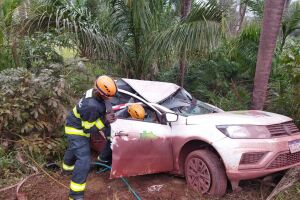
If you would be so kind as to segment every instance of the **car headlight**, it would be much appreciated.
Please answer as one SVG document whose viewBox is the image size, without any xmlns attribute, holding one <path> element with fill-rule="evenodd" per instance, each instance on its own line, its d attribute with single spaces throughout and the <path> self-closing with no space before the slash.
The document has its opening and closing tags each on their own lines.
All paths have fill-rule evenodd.
<svg viewBox="0 0 300 200">
<path fill-rule="evenodd" d="M 229 126 L 223 125 L 219 125 L 221 126 L 217 126 L 217 127 L 222 133 L 231 138 L 236 139 L 246 139 L 244 138 L 251 139 L 256 139 L 267 138 L 271 138 L 271 134 L 267 128 L 266 126 L 248 125 L 227 125 Z"/>
</svg>

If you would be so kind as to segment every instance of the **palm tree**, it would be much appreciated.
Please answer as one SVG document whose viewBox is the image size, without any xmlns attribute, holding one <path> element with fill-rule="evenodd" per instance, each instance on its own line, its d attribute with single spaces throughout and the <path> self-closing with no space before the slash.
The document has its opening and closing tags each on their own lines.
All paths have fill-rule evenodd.
<svg viewBox="0 0 300 200">
<path fill-rule="evenodd" d="M 29 15 L 20 25 L 22 28 L 22 34 L 30 34 L 40 31 L 49 31 L 59 33 L 69 32 L 71 37 L 76 43 L 77 48 L 82 56 L 118 63 L 122 70 L 122 74 L 124 74 L 128 77 L 147 79 L 151 78 L 154 68 L 156 72 L 158 64 L 162 59 L 162 55 L 171 54 L 179 52 L 184 49 L 188 50 L 192 48 L 199 50 L 206 51 L 216 44 L 219 24 L 222 14 L 216 3 L 204 3 L 200 4 L 186 17 L 180 20 L 176 16 L 171 2 L 160 0 L 134 0 L 130 1 L 120 0 L 103 0 L 106 4 L 106 8 L 110 14 L 102 17 L 92 16 L 86 6 L 73 4 L 69 1 L 61 0 L 52 1 L 48 0 L 34 0 L 31 5 Z M 100 5 L 99 14 L 103 10 Z"/>
<path fill-rule="evenodd" d="M 186 50 L 184 48 L 180 54 L 179 65 L 180 68 L 178 78 L 179 76 L 179 85 L 183 87 L 184 83 L 185 74 L 187 62 L 186 54 Z M 192 0 L 181 0 L 181 17 L 182 19 L 188 17 L 186 16 L 190 13 L 191 7 Z"/>
<path fill-rule="evenodd" d="M 251 108 L 254 109 L 262 110 L 264 105 L 267 93 L 269 76 L 270 74 L 273 54 L 276 44 L 277 36 L 280 29 L 281 20 L 285 4 L 285 0 L 278 0 L 274 1 L 270 0 L 265 0 L 264 7 L 263 23 L 257 59 L 256 69 L 254 81 L 254 87 L 252 97 L 252 101 Z"/>
<path fill-rule="evenodd" d="M 211 51 L 213 49 L 217 47 L 220 37 L 220 23 L 222 19 L 222 15 L 223 13 L 220 5 L 215 2 L 217 1 L 210 1 L 206 3 L 200 3 L 192 8 L 189 14 L 185 17 L 180 19 L 175 25 L 171 26 L 164 30 L 158 33 L 154 40 L 151 46 L 152 53 L 154 53 L 159 56 L 167 54 L 173 53 L 181 58 L 180 63 L 180 71 L 179 75 L 180 79 L 180 85 L 183 85 L 185 66 L 186 62 L 184 54 L 188 55 L 188 53 L 194 51 L 200 52 L 204 55 Z"/>
<path fill-rule="evenodd" d="M 106 35 L 103 35 L 99 26 L 92 17 L 92 16 L 86 7 L 81 7 L 81 4 L 74 4 L 70 1 L 62 0 L 50 1 L 52 0 L 32 0 L 27 11 L 28 15 L 26 19 L 19 21 L 21 22 L 14 27 L 20 35 L 31 35 L 37 32 L 50 32 L 58 34 L 69 33 L 70 38 L 73 40 L 81 57 L 95 58 L 96 57 L 104 58 L 108 60 L 112 59 L 116 56 L 115 53 L 119 48 L 116 42 L 111 38 Z"/>
<path fill-rule="evenodd" d="M 190 49 L 192 45 L 197 46 L 201 50 L 207 50 L 211 46 L 202 44 L 211 44 L 216 42 L 218 33 L 216 30 L 221 19 L 221 11 L 216 3 L 211 3 L 201 4 L 194 8 L 191 14 L 188 16 L 189 4 L 183 9 L 187 8 L 184 18 L 178 19 L 176 9 L 174 13 L 172 2 L 152 0 L 148 1 L 142 0 L 127 1 L 121 0 L 114 0 L 112 3 L 112 13 L 110 22 L 112 26 L 113 37 L 121 44 L 125 53 L 121 63 L 126 72 L 127 76 L 144 79 L 150 79 L 154 73 L 158 71 L 158 63 L 160 63 L 163 56 L 167 54 L 170 56 L 175 51 L 177 57 L 179 52 L 184 52 Z"/>
</svg>

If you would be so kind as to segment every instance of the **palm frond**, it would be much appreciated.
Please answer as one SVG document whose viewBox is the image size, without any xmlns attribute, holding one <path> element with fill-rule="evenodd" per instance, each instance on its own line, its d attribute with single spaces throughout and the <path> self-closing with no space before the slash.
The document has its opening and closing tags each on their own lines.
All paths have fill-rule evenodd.
<svg viewBox="0 0 300 200">
<path fill-rule="evenodd" d="M 206 3 L 201 3 L 198 7 L 194 8 L 188 16 L 184 19 L 179 22 L 176 26 L 172 27 L 167 30 L 160 33 L 155 38 L 153 44 L 151 48 L 151 52 L 161 53 L 168 51 L 172 49 L 175 51 L 179 52 L 183 50 L 190 50 L 195 49 L 207 52 L 217 46 L 219 38 L 220 30 L 220 23 L 222 19 L 222 11 L 218 4 L 214 2 L 210 2 Z"/>
<path fill-rule="evenodd" d="M 10 26 L 12 22 L 14 10 L 20 5 L 22 1 L 20 0 L 5 0 L 2 2 L 0 2 L 0 8 L 4 17 L 4 23 L 7 25 L 5 26 Z"/>
<path fill-rule="evenodd" d="M 132 27 L 130 19 L 131 17 L 130 11 L 125 2 L 125 1 L 120 0 L 118 1 L 114 1 L 112 4 L 111 24 L 112 30 L 113 32 L 117 33 L 117 37 L 122 38 L 127 36 L 128 34 L 128 33 L 132 32 Z"/>
<path fill-rule="evenodd" d="M 241 64 L 240 69 L 239 69 L 242 74 L 242 76 L 245 75 L 252 77 L 254 76 L 258 49 L 261 30 L 260 26 L 256 23 L 250 23 L 245 26 L 240 34 L 237 38 L 233 39 L 233 47 L 231 53 L 230 51 L 231 56 L 236 62 Z"/>
<path fill-rule="evenodd" d="M 151 31 L 153 27 L 156 23 L 155 18 L 161 11 L 163 2 L 162 0 L 150 0 L 152 1 L 144 0 L 133 0 L 129 1 L 119 0 L 112 0 L 112 12 L 111 19 L 112 29 L 117 33 L 122 36 L 123 35 L 128 35 L 133 36 L 147 31 Z"/>
<path fill-rule="evenodd" d="M 242 1 L 254 15 L 258 16 L 261 20 L 263 16 L 264 6 L 264 1 L 262 0 L 242 0 Z"/>
<path fill-rule="evenodd" d="M 30 10 L 28 11 L 29 17 L 24 20 L 19 24 L 18 24 L 17 28 L 22 27 L 20 33 L 23 34 L 30 34 L 34 33 L 38 31 L 54 31 L 59 34 L 60 33 L 67 32 L 72 33 L 75 40 L 80 50 L 83 55 L 91 57 L 96 56 L 102 58 L 103 56 L 108 57 L 115 56 L 115 53 L 119 47 L 117 43 L 111 38 L 101 33 L 98 24 L 92 19 L 91 15 L 85 7 L 77 7 L 73 4 L 68 1 L 62 0 L 57 0 L 53 1 L 47 0 L 36 0 L 31 2 Z"/>
<path fill-rule="evenodd" d="M 285 14 L 282 21 L 282 25 L 283 33 L 286 37 L 287 36 L 293 32 L 298 29 L 300 29 L 300 2 L 295 2 L 291 4 L 288 9 L 286 15 Z"/>
<path fill-rule="evenodd" d="M 202 3 L 198 6 L 191 10 L 190 14 L 187 16 L 188 17 L 181 22 L 186 23 L 201 21 L 206 21 L 217 22 L 217 23 L 221 22 L 222 18 L 223 11 L 221 6 L 216 2 L 215 1 L 211 1 L 207 3 Z"/>
<path fill-rule="evenodd" d="M 144 72 L 142 72 L 148 65 L 148 59 L 145 55 L 146 48 L 148 47 L 150 36 L 152 32 L 158 29 L 159 23 L 161 19 L 161 16 L 164 10 L 164 0 L 127 0 L 129 1 L 121 0 L 112 0 L 111 3 L 112 9 L 112 13 L 110 19 L 113 34 L 118 41 L 123 44 L 123 48 L 126 55 L 121 59 L 126 59 L 126 65 L 138 76 Z"/>
</svg>

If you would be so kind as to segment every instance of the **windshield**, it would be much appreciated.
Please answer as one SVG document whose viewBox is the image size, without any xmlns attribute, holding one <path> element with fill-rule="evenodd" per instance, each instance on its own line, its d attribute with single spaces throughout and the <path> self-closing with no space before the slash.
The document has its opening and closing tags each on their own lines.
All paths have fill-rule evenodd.
<svg viewBox="0 0 300 200">
<path fill-rule="evenodd" d="M 178 114 L 185 116 L 199 115 L 212 113 L 221 112 L 221 110 L 215 107 L 198 100 L 194 100 L 189 104 L 191 105 L 178 107 L 171 109 L 174 111 Z"/>
</svg>

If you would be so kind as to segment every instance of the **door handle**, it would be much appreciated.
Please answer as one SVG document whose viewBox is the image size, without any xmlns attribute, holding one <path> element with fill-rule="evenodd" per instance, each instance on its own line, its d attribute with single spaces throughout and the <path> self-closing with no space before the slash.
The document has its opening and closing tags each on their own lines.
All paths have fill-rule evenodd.
<svg viewBox="0 0 300 200">
<path fill-rule="evenodd" d="M 115 133 L 115 136 L 128 136 L 128 134 L 123 131 L 118 131 L 120 132 Z"/>
</svg>

